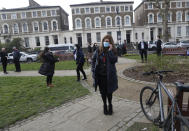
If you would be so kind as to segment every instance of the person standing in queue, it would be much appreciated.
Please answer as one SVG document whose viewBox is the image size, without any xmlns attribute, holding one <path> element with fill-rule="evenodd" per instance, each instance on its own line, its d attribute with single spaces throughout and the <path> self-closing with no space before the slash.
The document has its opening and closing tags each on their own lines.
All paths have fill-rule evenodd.
<svg viewBox="0 0 189 131">
<path fill-rule="evenodd" d="M 13 47 L 13 60 L 15 65 L 16 71 L 14 72 L 21 72 L 20 61 L 20 59 L 21 55 L 19 50 L 15 47 Z"/>
<path fill-rule="evenodd" d="M 145 62 L 147 62 L 147 55 L 148 45 L 147 44 L 143 39 L 138 45 L 139 52 L 141 56 L 142 63 L 144 63 L 144 56 L 145 58 Z"/>
<path fill-rule="evenodd" d="M 4 74 L 8 74 L 7 70 L 6 72 L 7 64 L 7 58 L 8 56 L 5 48 L 2 48 L 2 52 L 0 54 L 2 64 L 3 68 Z"/>
<path fill-rule="evenodd" d="M 118 60 L 117 53 L 112 36 L 111 35 L 107 35 L 103 38 L 102 42 L 99 47 L 94 53 L 92 59 L 92 70 L 94 82 L 93 85 L 95 87 L 95 91 L 97 90 L 97 86 L 99 86 L 99 88 L 103 103 L 103 110 L 105 115 L 111 115 L 113 114 L 113 110 L 112 101 L 113 92 L 118 89 L 118 81 L 116 71 L 117 73 L 115 64 L 117 61 Z M 108 100 L 109 105 L 107 107 L 107 98 Z"/>
<path fill-rule="evenodd" d="M 162 49 L 161 44 L 162 46 L 162 42 L 159 35 L 158 37 L 157 35 L 158 40 L 156 42 L 157 49 L 156 47 L 157 51 L 157 56 L 161 56 Z"/>
</svg>

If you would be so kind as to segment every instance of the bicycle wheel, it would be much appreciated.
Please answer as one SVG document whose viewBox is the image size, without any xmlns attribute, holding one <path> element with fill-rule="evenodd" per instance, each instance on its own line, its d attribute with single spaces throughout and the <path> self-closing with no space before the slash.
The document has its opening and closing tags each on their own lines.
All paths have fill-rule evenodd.
<svg viewBox="0 0 189 131">
<path fill-rule="evenodd" d="M 159 103 L 158 94 L 157 92 L 153 92 L 154 88 L 147 86 L 143 88 L 140 93 L 140 104 L 143 112 L 147 119 L 153 122 L 154 124 L 159 125 L 160 111 Z"/>
</svg>

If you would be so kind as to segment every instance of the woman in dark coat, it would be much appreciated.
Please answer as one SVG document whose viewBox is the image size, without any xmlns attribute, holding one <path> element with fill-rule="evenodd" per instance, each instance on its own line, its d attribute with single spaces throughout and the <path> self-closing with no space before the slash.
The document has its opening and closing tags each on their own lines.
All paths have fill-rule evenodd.
<svg viewBox="0 0 189 131">
<path fill-rule="evenodd" d="M 43 59 L 43 63 L 40 68 L 39 71 L 40 74 L 47 76 L 46 80 L 48 88 L 49 87 L 53 87 L 52 82 L 52 80 L 55 68 L 55 62 L 59 61 L 58 60 L 54 58 L 53 54 L 51 53 L 48 47 L 45 47 L 44 51 L 42 52 L 41 57 Z"/>
<path fill-rule="evenodd" d="M 103 39 L 101 44 L 99 48 L 94 52 L 92 60 L 92 69 L 94 82 L 95 92 L 97 88 L 98 85 L 100 91 L 104 106 L 104 114 L 107 115 L 112 115 L 113 111 L 112 102 L 112 95 L 114 91 L 118 89 L 118 81 L 117 77 L 115 64 L 117 61 L 117 54 L 113 39 L 111 35 L 106 35 Z M 109 105 L 107 109 L 107 98 Z"/>
</svg>

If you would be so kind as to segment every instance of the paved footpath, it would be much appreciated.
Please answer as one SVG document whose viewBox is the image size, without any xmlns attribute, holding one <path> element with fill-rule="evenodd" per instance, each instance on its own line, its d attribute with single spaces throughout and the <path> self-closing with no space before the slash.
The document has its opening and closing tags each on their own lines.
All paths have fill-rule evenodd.
<svg viewBox="0 0 189 131">
<path fill-rule="evenodd" d="M 141 111 L 139 103 L 134 101 L 129 100 L 116 97 L 113 98 L 114 114 L 111 116 L 105 116 L 103 113 L 102 103 L 101 98 L 99 92 L 94 92 L 94 89 L 88 85 L 85 81 L 80 82 L 85 88 L 89 89 L 91 93 L 85 97 L 79 98 L 75 100 L 62 105 L 61 106 L 40 114 L 38 116 L 29 118 L 29 119 L 19 122 L 18 122 L 7 130 L 12 131 L 90 131 L 120 131 L 125 130 L 135 122 L 137 121 L 142 122 L 147 122 L 143 115 Z M 36 76 L 34 72 L 22 72 L 18 75 L 18 72 L 15 76 Z M 133 63 L 131 62 L 136 63 L 136 61 L 129 60 L 127 59 L 119 58 L 119 64 Z M 61 76 L 65 75 L 67 71 L 56 71 L 56 75 Z M 68 71 L 67 75 L 71 74 L 73 75 L 75 71 Z M 11 76 L 12 71 L 8 76 Z M 88 73 L 90 72 L 88 69 Z"/>
</svg>

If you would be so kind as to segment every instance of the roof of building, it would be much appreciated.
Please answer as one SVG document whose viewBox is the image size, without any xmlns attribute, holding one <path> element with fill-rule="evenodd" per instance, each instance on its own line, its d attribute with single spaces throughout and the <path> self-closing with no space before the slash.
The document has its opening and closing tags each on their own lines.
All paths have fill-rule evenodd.
<svg viewBox="0 0 189 131">
<path fill-rule="evenodd" d="M 135 11 L 143 4 L 145 0 L 144 0 L 133 10 Z"/>
<path fill-rule="evenodd" d="M 113 4 L 132 4 L 135 2 L 133 1 L 103 1 L 101 2 L 94 2 L 86 3 L 78 4 L 70 5 L 70 7 L 81 6 L 94 5 L 100 5 Z"/>
</svg>

